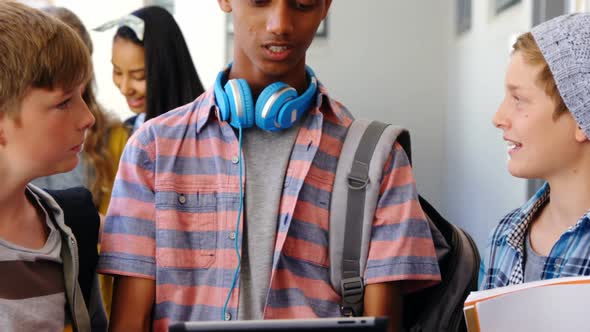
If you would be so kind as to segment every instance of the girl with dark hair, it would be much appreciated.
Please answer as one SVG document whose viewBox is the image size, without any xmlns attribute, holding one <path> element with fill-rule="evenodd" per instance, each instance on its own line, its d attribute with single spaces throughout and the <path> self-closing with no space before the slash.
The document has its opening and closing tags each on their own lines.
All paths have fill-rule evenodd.
<svg viewBox="0 0 590 332">
<path fill-rule="evenodd" d="M 194 100 L 204 91 L 182 33 L 172 15 L 163 8 L 155 6 L 141 8 L 126 17 L 113 22 L 119 26 L 114 38 L 112 52 L 113 74 L 113 81 L 125 97 L 131 110 L 138 115 L 124 122 L 130 127 L 137 129 L 141 123 Z"/>
</svg>

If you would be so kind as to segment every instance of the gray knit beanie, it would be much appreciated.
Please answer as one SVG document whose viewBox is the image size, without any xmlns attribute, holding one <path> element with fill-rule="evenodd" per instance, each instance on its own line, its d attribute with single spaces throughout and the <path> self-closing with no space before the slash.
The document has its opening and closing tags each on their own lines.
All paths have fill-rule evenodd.
<svg viewBox="0 0 590 332">
<path fill-rule="evenodd" d="M 533 28 L 531 32 L 547 63 L 553 76 L 562 99 L 578 124 L 590 139 L 590 13 L 579 13 L 560 16 L 543 23 Z"/>
</svg>

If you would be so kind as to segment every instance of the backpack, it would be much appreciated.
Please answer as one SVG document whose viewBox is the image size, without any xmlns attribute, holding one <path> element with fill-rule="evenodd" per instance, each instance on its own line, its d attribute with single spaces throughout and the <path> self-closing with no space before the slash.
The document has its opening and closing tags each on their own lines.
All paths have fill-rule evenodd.
<svg viewBox="0 0 590 332">
<path fill-rule="evenodd" d="M 365 270 L 370 240 L 370 233 L 375 210 L 379 196 L 379 190 L 383 167 L 396 141 L 403 147 L 411 163 L 410 135 L 405 129 L 374 121 L 355 120 L 350 127 L 338 163 L 330 208 L 330 268 L 332 285 L 342 296 L 341 312 L 343 316 L 360 316 L 363 312 L 363 299 L 364 291 L 363 274 Z M 476 291 L 480 260 L 479 252 L 472 238 L 463 230 L 444 219 L 423 197 L 419 196 L 419 201 L 428 221 L 432 235 L 442 279 L 439 284 L 404 296 L 403 323 L 406 331 L 467 331 L 463 314 L 463 304 L 470 291 Z"/>
</svg>

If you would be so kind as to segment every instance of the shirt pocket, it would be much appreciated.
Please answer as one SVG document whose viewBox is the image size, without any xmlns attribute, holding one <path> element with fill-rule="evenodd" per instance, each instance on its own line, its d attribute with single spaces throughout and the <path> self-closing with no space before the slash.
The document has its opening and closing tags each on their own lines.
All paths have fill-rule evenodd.
<svg viewBox="0 0 590 332">
<path fill-rule="evenodd" d="M 162 188 L 155 194 L 156 208 L 156 257 L 157 263 L 160 267 L 170 269 L 181 269 L 208 268 L 213 264 L 216 255 L 218 218 L 216 192 L 201 192 L 184 188 Z"/>
<path fill-rule="evenodd" d="M 283 247 L 283 253 L 292 258 L 312 264 L 324 268 L 329 266 L 329 254 L 328 250 L 329 240 L 328 232 L 329 216 L 329 210 L 332 186 L 333 182 L 331 178 L 326 178 L 319 175 L 310 170 L 308 173 L 302 186 L 289 228 L 287 238 Z"/>
</svg>

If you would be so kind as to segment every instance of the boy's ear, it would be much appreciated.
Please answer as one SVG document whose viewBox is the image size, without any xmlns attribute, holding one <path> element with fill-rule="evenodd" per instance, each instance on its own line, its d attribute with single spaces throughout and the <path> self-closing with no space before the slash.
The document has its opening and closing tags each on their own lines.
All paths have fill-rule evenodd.
<svg viewBox="0 0 590 332">
<path fill-rule="evenodd" d="M 218 3 L 222 11 L 223 11 L 226 13 L 230 13 L 232 10 L 231 4 L 230 0 L 218 0 Z"/>
<path fill-rule="evenodd" d="M 575 132 L 575 137 L 576 141 L 582 143 L 589 140 L 585 133 L 581 128 L 582 127 L 577 126 Z"/>
</svg>

